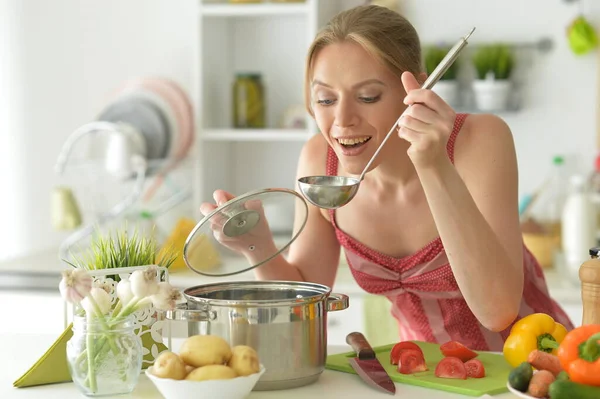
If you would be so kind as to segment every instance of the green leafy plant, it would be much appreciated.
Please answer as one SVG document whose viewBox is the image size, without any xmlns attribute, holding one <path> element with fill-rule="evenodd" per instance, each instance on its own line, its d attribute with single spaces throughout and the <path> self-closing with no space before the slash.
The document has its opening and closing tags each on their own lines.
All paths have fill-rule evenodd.
<svg viewBox="0 0 600 399">
<path fill-rule="evenodd" d="M 425 48 L 424 55 L 424 61 L 427 75 L 431 75 L 432 73 L 449 51 L 451 47 L 443 46 L 430 46 Z M 457 75 L 458 67 L 458 60 L 454 62 L 442 76 L 440 80 L 455 80 Z"/>
<path fill-rule="evenodd" d="M 157 243 L 154 238 L 139 235 L 137 229 L 130 235 L 126 228 L 120 231 L 110 232 L 105 235 L 99 232 L 95 234 L 88 249 L 84 255 L 80 257 L 73 255 L 73 262 L 66 260 L 64 261 L 74 267 L 89 270 L 109 269 L 147 265 L 155 265 L 169 268 L 173 263 L 177 257 L 178 253 L 170 248 L 160 251 Z"/>
<path fill-rule="evenodd" d="M 505 80 L 510 78 L 514 65 L 514 55 L 511 48 L 509 46 L 502 44 L 495 44 L 491 45 L 484 45 L 477 49 L 473 55 L 472 59 L 477 75 L 478 79 L 485 79 L 490 71 L 496 80 Z"/>
</svg>

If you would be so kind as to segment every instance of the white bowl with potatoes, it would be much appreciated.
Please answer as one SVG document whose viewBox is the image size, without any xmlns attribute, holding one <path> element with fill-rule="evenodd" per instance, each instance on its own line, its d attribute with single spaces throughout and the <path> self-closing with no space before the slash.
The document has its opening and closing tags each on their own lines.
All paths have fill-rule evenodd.
<svg viewBox="0 0 600 399">
<path fill-rule="evenodd" d="M 168 351 L 162 352 L 145 372 L 165 399 L 200 399 L 205 398 L 218 399 L 242 399 L 247 397 L 253 389 L 265 370 L 259 359 L 256 351 L 249 346 L 241 345 L 231 347 L 223 338 L 213 335 L 195 335 L 186 339 L 180 347 L 179 354 Z"/>
</svg>

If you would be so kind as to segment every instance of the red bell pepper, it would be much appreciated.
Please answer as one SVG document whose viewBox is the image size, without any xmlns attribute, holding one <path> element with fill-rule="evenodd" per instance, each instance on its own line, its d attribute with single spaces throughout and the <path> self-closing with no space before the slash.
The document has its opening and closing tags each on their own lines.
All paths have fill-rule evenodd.
<svg viewBox="0 0 600 399">
<path fill-rule="evenodd" d="M 571 381 L 582 384 L 596 386 L 600 386 L 600 324 L 580 326 L 569 332 L 559 346 L 557 354 L 563 368 L 568 374 Z"/>
</svg>

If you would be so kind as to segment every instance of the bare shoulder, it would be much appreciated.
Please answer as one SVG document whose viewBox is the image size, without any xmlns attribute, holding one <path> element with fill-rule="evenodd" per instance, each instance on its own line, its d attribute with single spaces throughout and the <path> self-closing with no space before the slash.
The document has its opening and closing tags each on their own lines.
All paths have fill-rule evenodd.
<svg viewBox="0 0 600 399">
<path fill-rule="evenodd" d="M 301 152 L 298 164 L 298 170 L 297 177 L 300 177 L 312 175 L 324 175 L 326 170 L 328 144 L 321 134 L 316 134 L 308 140 L 304 145 Z"/>
<path fill-rule="evenodd" d="M 512 163 L 515 158 L 515 153 L 514 142 L 511 130 L 505 121 L 496 115 L 488 114 L 472 114 L 467 117 L 456 139 L 454 152 L 455 164 L 459 170 L 465 167 L 470 167 L 481 162 L 492 163 L 499 161 L 502 163 L 508 162 Z"/>
</svg>

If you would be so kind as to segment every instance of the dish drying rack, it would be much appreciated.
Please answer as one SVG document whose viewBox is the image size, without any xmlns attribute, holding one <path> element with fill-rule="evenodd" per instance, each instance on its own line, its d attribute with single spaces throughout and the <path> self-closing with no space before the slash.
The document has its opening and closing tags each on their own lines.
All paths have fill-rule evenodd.
<svg viewBox="0 0 600 399">
<path fill-rule="evenodd" d="M 67 260 L 71 250 L 76 244 L 89 237 L 97 230 L 111 222 L 133 216 L 139 219 L 154 219 L 165 214 L 191 197 L 192 191 L 179 185 L 175 189 L 168 187 L 170 196 L 150 209 L 146 209 L 151 199 L 155 200 L 160 187 L 173 185 L 173 173 L 184 169 L 182 164 L 193 145 L 195 133 L 193 110 L 190 99 L 176 83 L 164 78 L 149 77 L 132 79 L 119 88 L 111 102 L 102 110 L 97 119 L 78 128 L 70 134 L 60 151 L 55 166 L 56 173 L 63 178 L 70 155 L 74 152 L 75 144 L 85 137 L 95 137 L 101 135 L 109 139 L 104 160 L 103 175 L 117 178 L 123 187 L 130 186 L 126 195 L 106 211 L 95 212 L 94 221 L 80 227 L 81 219 L 74 196 L 69 187 L 59 187 L 69 194 L 77 214 L 76 221 L 66 228 L 78 227 L 60 244 L 58 256 L 62 260 Z M 100 188 L 100 194 L 114 195 L 93 177 L 86 182 Z M 53 203 L 53 211 L 59 214 L 61 207 Z M 52 201 L 62 201 L 61 195 L 54 195 Z M 55 229 L 65 229 L 65 225 L 59 227 L 57 222 Z M 141 209 L 135 209 L 138 204 L 144 205 Z M 52 220 L 61 218 L 54 215 Z M 112 189 L 119 190 L 118 186 Z"/>
<path fill-rule="evenodd" d="M 156 193 L 158 184 L 162 183 L 170 177 L 157 175 L 157 171 L 161 170 L 166 161 L 149 161 L 138 155 L 132 155 L 131 160 L 132 174 L 130 191 L 125 197 L 107 210 L 96 215 L 94 221 L 78 228 L 63 240 L 59 248 L 59 259 L 64 260 L 68 259 L 69 253 L 74 246 L 83 240 L 91 236 L 95 231 L 108 223 L 132 216 L 140 218 L 156 219 L 191 198 L 193 192 L 189 189 L 179 188 L 170 196 L 151 208 L 145 206 Z M 113 133 L 120 133 L 113 123 L 99 122 L 94 122 L 85 125 L 78 129 L 71 140 L 66 141 L 56 163 L 56 172 L 61 176 L 65 171 L 69 155 L 72 151 L 75 143 L 86 134 L 94 132 Z M 135 207 L 141 204 L 145 204 L 139 210 Z M 144 190 L 146 183 L 150 183 L 148 188 Z"/>
</svg>

